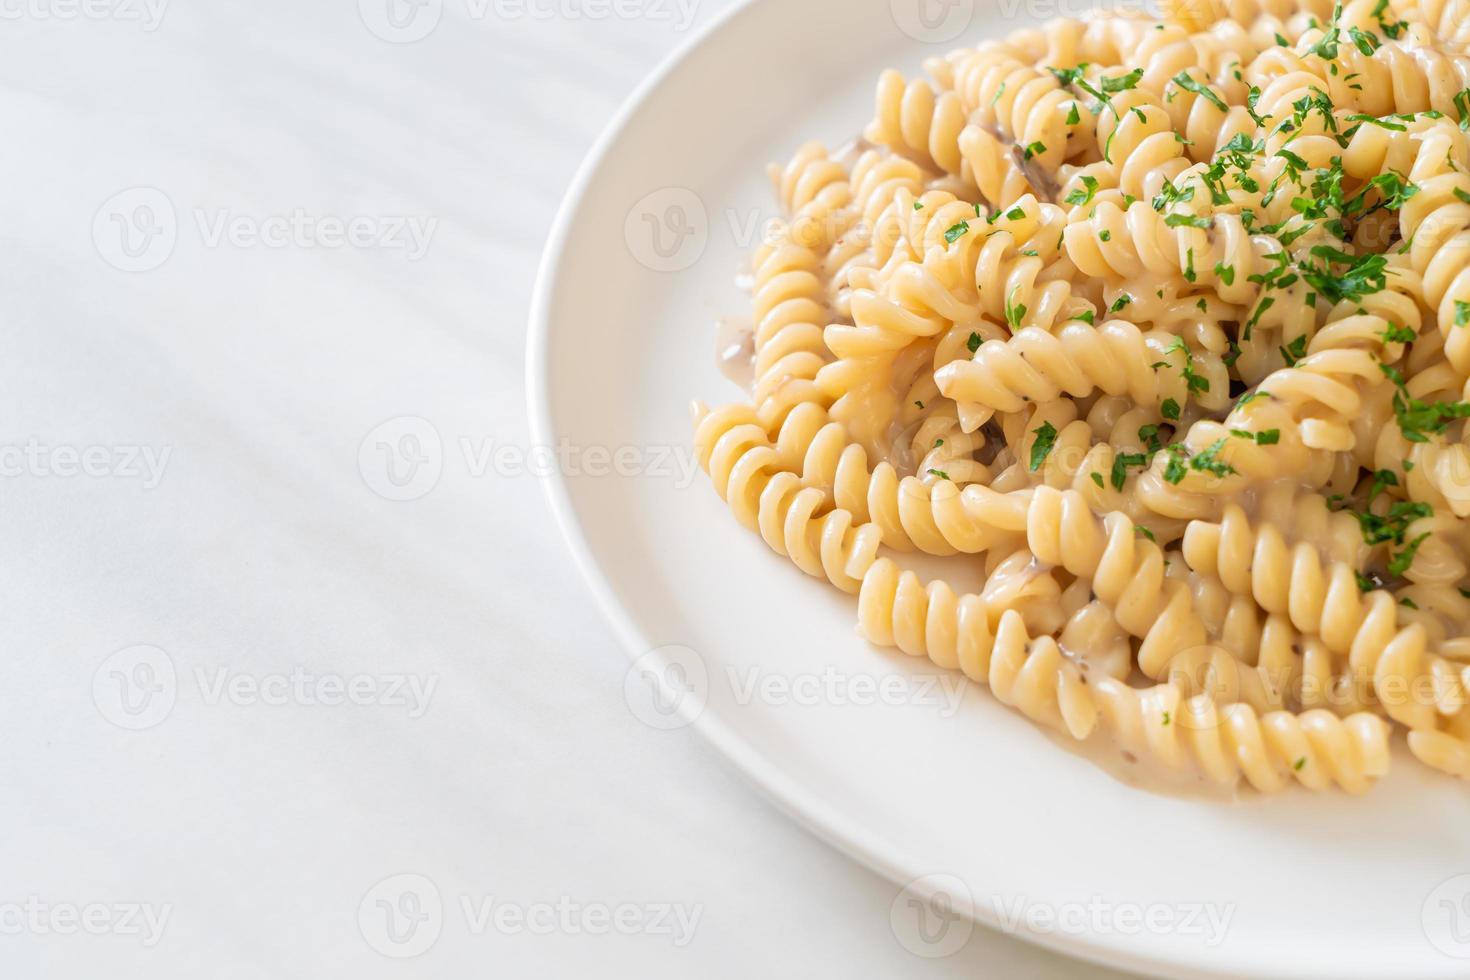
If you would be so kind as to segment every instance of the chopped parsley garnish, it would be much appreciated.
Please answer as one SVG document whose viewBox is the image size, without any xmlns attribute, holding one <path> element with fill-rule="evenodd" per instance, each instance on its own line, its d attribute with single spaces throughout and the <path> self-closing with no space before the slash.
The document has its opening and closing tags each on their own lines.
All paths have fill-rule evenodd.
<svg viewBox="0 0 1470 980">
<path fill-rule="evenodd" d="M 1135 88 L 1145 73 L 1143 68 L 1137 68 L 1123 76 L 1102 78 L 1100 84 L 1104 93 L 1113 94 Z"/>
<path fill-rule="evenodd" d="M 1350 512 L 1358 522 L 1365 541 L 1368 545 L 1391 544 L 1404 544 L 1410 526 L 1416 521 L 1433 516 L 1433 507 L 1429 504 L 1420 502 L 1398 501 L 1392 504 L 1387 514 L 1382 516 L 1371 513 Z"/>
<path fill-rule="evenodd" d="M 1182 337 L 1176 337 L 1164 353 L 1182 352 L 1184 357 L 1181 373 L 1189 392 L 1194 393 L 1206 393 L 1210 391 L 1210 383 L 1207 378 L 1194 372 L 1194 359 L 1187 345 Z M 1154 367 L 1166 365 L 1166 362 L 1161 362 Z"/>
<path fill-rule="evenodd" d="M 1181 408 L 1178 402 L 1171 398 L 1164 401 L 1161 406 L 1161 412 L 1164 418 L 1169 420 L 1178 421 L 1181 417 Z"/>
<path fill-rule="evenodd" d="M 1389 574 L 1401 578 L 1412 567 L 1418 552 L 1424 542 L 1432 536 L 1428 533 L 1421 535 L 1408 544 L 1402 552 L 1392 558 L 1387 567 Z"/>
<path fill-rule="evenodd" d="M 1083 185 L 1083 188 L 1074 188 L 1064 199 L 1064 203 L 1080 206 L 1090 203 L 1099 188 L 1099 181 L 1094 177 L 1087 175 L 1081 175 L 1080 180 Z"/>
<path fill-rule="evenodd" d="M 1183 214 L 1170 214 L 1165 217 L 1165 225 L 1172 228 L 1186 226 L 1207 231 L 1212 226 L 1212 219 L 1208 217 Z"/>
<path fill-rule="evenodd" d="M 1379 470 L 1375 474 L 1368 498 L 1369 504 L 1390 487 L 1397 487 L 1399 482 L 1395 473 L 1390 470 Z"/>
<path fill-rule="evenodd" d="M 1055 445 L 1058 435 L 1058 431 L 1050 422 L 1046 422 L 1034 432 L 1036 439 L 1032 447 L 1030 455 L 1030 469 L 1033 473 L 1038 470 L 1050 454 Z"/>
<path fill-rule="evenodd" d="M 1152 205 L 1155 210 L 1162 213 L 1172 204 L 1193 201 L 1195 189 L 1192 185 L 1178 188 L 1166 178 L 1159 194 L 1154 197 Z"/>
<path fill-rule="evenodd" d="M 1228 440 L 1220 439 L 1203 452 L 1193 457 L 1189 463 L 1191 469 L 1200 472 L 1206 472 L 1219 477 L 1223 477 L 1236 474 L 1236 470 L 1219 457 Z"/>
<path fill-rule="evenodd" d="M 970 229 L 969 221 L 961 221 L 946 230 L 944 237 L 947 244 L 953 244 L 968 233 Z"/>
<path fill-rule="evenodd" d="M 1273 397 L 1270 392 L 1258 390 L 1253 392 L 1249 392 L 1243 395 L 1237 402 L 1231 412 L 1241 409 L 1252 402 L 1261 398 L 1269 398 Z"/>
<path fill-rule="evenodd" d="M 1016 290 L 1013 289 L 1005 304 L 1005 318 L 1013 331 L 1019 329 L 1027 311 L 1027 307 L 1023 304 L 1012 305 Z"/>
<path fill-rule="evenodd" d="M 1127 472 L 1130 467 L 1146 467 L 1150 461 L 1149 455 L 1141 454 L 1120 454 L 1115 457 L 1111 474 L 1111 483 L 1116 490 L 1121 491 L 1125 488 L 1127 479 Z"/>
<path fill-rule="evenodd" d="M 1201 97 L 1206 99 L 1222 111 L 1228 111 L 1228 105 L 1205 84 L 1195 81 L 1185 72 L 1181 72 L 1172 79 L 1174 84 Z"/>
<path fill-rule="evenodd" d="M 1470 418 L 1470 402 L 1439 402 L 1430 404 L 1411 397 L 1408 392 L 1401 372 L 1390 365 L 1380 364 L 1379 369 L 1396 387 L 1393 405 L 1401 432 L 1406 440 L 1412 443 L 1427 443 L 1431 435 L 1442 433 L 1455 420 Z"/>
<path fill-rule="evenodd" d="M 1189 451 L 1182 445 L 1176 445 L 1168 447 L 1169 458 L 1164 471 L 1164 479 L 1168 482 L 1175 485 L 1181 483 L 1187 474 L 1185 462 Z"/>
<path fill-rule="evenodd" d="M 1387 256 L 1379 254 L 1370 254 L 1358 257 L 1351 256 L 1329 245 L 1317 245 L 1310 250 L 1312 256 L 1325 260 L 1321 267 L 1309 262 L 1299 262 L 1301 278 L 1334 304 L 1344 301 L 1357 302 L 1367 295 L 1386 289 Z M 1333 273 L 1332 266 L 1347 265 L 1346 269 L 1340 273 Z"/>
<path fill-rule="evenodd" d="M 1414 330 L 1391 323 L 1382 335 L 1385 342 L 1405 344 L 1413 342 L 1417 336 Z"/>
</svg>

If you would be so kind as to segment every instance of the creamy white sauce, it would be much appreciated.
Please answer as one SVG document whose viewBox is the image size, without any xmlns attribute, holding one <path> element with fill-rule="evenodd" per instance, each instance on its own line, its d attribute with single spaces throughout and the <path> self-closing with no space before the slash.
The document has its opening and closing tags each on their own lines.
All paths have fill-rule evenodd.
<svg viewBox="0 0 1470 980">
<path fill-rule="evenodd" d="M 1264 798 L 1260 794 L 1248 795 L 1241 793 L 1243 779 L 1235 785 L 1221 786 L 1192 771 L 1176 771 L 1138 757 L 1118 744 L 1110 734 L 1101 731 L 1082 743 L 1063 734 L 1047 729 L 1048 737 L 1062 749 L 1082 758 L 1125 785 L 1157 795 L 1214 803 L 1235 803 L 1256 802 Z"/>
<path fill-rule="evenodd" d="M 840 146 L 831 154 L 831 158 L 837 162 L 846 170 L 850 171 L 865 152 L 875 149 L 875 145 L 859 134 Z"/>
<path fill-rule="evenodd" d="M 752 391 L 754 384 L 754 334 L 750 317 L 725 316 L 720 318 L 717 325 L 716 361 L 719 369 L 726 378 L 747 392 Z"/>
</svg>

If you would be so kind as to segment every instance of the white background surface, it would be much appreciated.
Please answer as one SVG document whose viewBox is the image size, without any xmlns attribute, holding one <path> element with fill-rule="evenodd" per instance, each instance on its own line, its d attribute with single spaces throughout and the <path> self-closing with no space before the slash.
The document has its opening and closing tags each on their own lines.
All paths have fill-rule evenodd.
<svg viewBox="0 0 1470 980">
<path fill-rule="evenodd" d="M 510 17 L 447 0 L 437 29 L 415 44 L 389 44 L 370 32 L 353 0 L 175 3 L 150 30 L 142 0 L 67 19 L 65 1 L 7 5 L 0 60 L 6 194 L 1 195 L 4 438 L 3 477 L 5 683 L 0 721 L 0 905 L 146 905 L 169 918 L 155 946 L 136 935 L 63 935 L 65 911 L 0 918 L 0 973 L 16 977 L 628 976 L 1108 976 L 986 932 L 949 960 L 924 963 L 900 946 L 888 924 L 897 889 L 798 830 L 741 782 L 692 732 L 658 733 L 635 719 L 622 698 L 626 662 L 570 568 L 534 477 L 513 472 L 527 446 L 522 373 L 526 308 L 541 246 L 564 187 L 596 135 L 641 77 L 690 33 L 664 18 Z M 460 900 L 526 908 L 542 902 L 582 908 L 678 903 L 700 916 L 691 942 L 679 949 L 670 936 L 476 931 Z M 397 963 L 375 950 L 373 887 L 400 873 L 426 876 L 445 905 L 437 938 L 419 958 Z M 331 705 L 294 688 L 273 705 L 248 686 L 298 671 L 383 692 L 401 676 L 434 687 L 422 712 L 403 704 Z M 249 236 L 297 213 L 310 220 L 362 218 L 366 237 L 394 236 L 401 217 L 424 235 L 421 257 L 389 241 L 334 248 L 331 229 L 309 223 L 268 245 Z M 418 499 L 395 503 L 380 445 L 415 434 L 440 479 Z M 93 475 L 65 476 L 61 448 L 92 449 Z M 698 0 L 693 30 L 729 5 Z M 132 476 L 132 453 L 162 469 Z M 479 463 L 493 449 L 506 449 L 499 468 Z M 237 232 L 212 239 L 222 217 Z"/>
</svg>

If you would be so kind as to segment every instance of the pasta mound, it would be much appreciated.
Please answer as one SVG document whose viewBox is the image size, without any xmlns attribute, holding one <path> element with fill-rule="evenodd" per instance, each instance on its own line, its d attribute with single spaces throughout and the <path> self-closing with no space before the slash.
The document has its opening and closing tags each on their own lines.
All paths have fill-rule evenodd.
<svg viewBox="0 0 1470 980">
<path fill-rule="evenodd" d="M 786 220 L 752 258 L 754 383 L 750 402 L 697 412 L 696 455 L 737 518 L 804 571 L 856 596 L 867 639 L 963 672 L 1032 720 L 1075 739 L 1109 738 L 1138 761 L 1220 785 L 1364 792 L 1389 769 L 1389 737 L 1401 728 L 1421 763 L 1470 779 L 1470 427 L 1470 47 L 1453 6 L 1397 0 L 1166 0 L 1164 20 L 1120 14 L 1058 21 L 929 61 L 923 79 L 885 72 L 863 140 L 842 154 L 811 143 L 771 174 Z M 974 563 L 988 580 L 975 595 L 902 569 L 903 555 L 918 552 Z"/>
</svg>

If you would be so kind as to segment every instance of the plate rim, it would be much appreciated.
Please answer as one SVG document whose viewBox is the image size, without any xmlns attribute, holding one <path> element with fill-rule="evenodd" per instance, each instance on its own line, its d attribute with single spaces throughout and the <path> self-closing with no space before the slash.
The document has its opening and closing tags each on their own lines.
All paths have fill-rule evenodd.
<svg viewBox="0 0 1470 980">
<path fill-rule="evenodd" d="M 755 8 L 768 5 L 774 0 L 734 0 L 732 5 L 690 35 L 654 65 L 615 111 L 581 161 L 558 207 L 537 268 L 527 320 L 526 389 L 529 432 L 533 444 L 554 444 L 556 437 L 550 393 L 550 352 L 551 318 L 559 272 L 576 217 L 601 166 L 637 114 L 678 68 L 693 58 L 731 22 Z M 710 706 L 696 712 L 688 723 L 751 787 L 812 836 L 899 887 L 911 888 L 927 899 L 933 894 L 916 857 L 804 786 L 746 740 Z M 1151 976 L 1197 980 L 1238 977 L 1248 964 L 1218 961 L 1218 954 L 1187 958 L 1161 955 L 1157 949 L 1133 946 L 1134 937 L 1043 932 L 1028 929 L 1024 922 L 1007 927 L 996 913 L 979 903 L 965 901 L 962 910 L 970 920 L 986 928 L 1078 961 Z M 618 599 L 605 568 L 597 561 L 571 497 L 564 473 L 552 467 L 539 479 L 559 533 L 601 614 L 613 630 L 630 664 L 656 648 Z M 1276 964 L 1290 970 L 1293 964 Z"/>
</svg>

